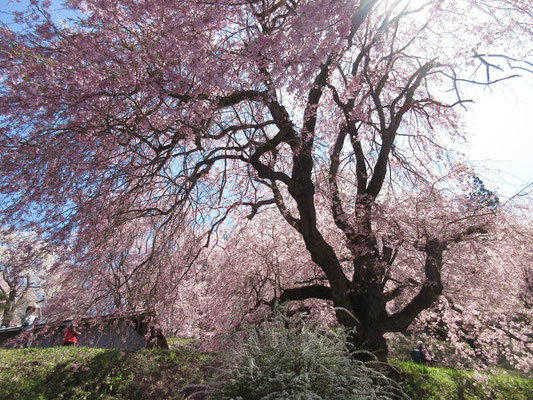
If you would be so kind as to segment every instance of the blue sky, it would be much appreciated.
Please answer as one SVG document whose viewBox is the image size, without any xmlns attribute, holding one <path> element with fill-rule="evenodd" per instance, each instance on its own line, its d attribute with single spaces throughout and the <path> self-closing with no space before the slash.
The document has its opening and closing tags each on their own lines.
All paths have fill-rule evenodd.
<svg viewBox="0 0 533 400">
<path fill-rule="evenodd" d="M 0 20 L 4 22 L 8 22 L 12 19 L 9 14 L 15 11 L 21 11 L 26 10 L 30 0 L 0 0 Z M 54 15 L 59 22 L 60 18 L 65 19 L 69 14 L 66 10 L 62 10 L 62 5 L 63 0 L 52 0 L 52 5 L 56 11 Z M 9 25 L 14 29 L 17 27 L 13 24 Z"/>
</svg>

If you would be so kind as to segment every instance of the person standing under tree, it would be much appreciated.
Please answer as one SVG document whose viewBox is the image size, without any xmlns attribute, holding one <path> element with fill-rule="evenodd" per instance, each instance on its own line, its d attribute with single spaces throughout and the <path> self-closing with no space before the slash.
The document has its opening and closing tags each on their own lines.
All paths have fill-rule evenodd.
<svg viewBox="0 0 533 400">
<path fill-rule="evenodd" d="M 33 329 L 36 321 L 41 319 L 42 317 L 41 307 L 37 304 L 27 307 L 25 312 L 21 319 L 21 328 L 25 331 L 29 331 Z M 37 311 L 37 315 L 34 314 L 35 311 Z"/>
<path fill-rule="evenodd" d="M 67 324 L 67 328 L 65 336 L 62 345 L 65 346 L 71 346 L 76 347 L 78 344 L 78 338 L 81 334 L 81 332 L 77 330 L 77 328 L 74 319 Z"/>
<path fill-rule="evenodd" d="M 27 307 L 25 312 L 21 319 L 21 331 L 31 331 L 35 326 L 36 321 L 41 319 L 42 317 L 41 307 L 37 304 Z M 30 337 L 25 344 L 24 347 L 31 347 L 34 338 Z M 34 313 L 37 311 L 37 314 Z"/>
<path fill-rule="evenodd" d="M 423 348 L 423 342 L 418 340 L 417 344 L 417 348 L 412 351 L 410 355 L 414 363 L 421 364 L 427 365 L 428 359 Z"/>
</svg>

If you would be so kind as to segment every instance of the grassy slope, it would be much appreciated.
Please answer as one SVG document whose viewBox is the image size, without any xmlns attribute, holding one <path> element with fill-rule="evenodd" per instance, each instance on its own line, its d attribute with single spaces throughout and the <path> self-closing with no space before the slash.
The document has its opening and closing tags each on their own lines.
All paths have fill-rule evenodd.
<svg viewBox="0 0 533 400">
<path fill-rule="evenodd" d="M 67 348 L 58 347 L 46 349 L 34 349 L 0 350 L 0 399 L 158 399 L 181 399 L 180 389 L 188 383 L 201 383 L 209 371 L 209 357 L 188 349 L 184 349 L 172 351 L 148 350 L 133 352 L 124 352 L 106 349 L 78 348 Z"/>
<path fill-rule="evenodd" d="M 65 348 L 0 350 L 0 399 L 182 399 L 180 389 L 188 383 L 202 383 L 209 375 L 213 358 L 196 352 L 192 347 L 174 344 L 174 351 L 147 350 L 130 352 L 102 349 L 80 348 Z M 471 372 L 426 367 L 397 361 L 396 367 L 401 371 L 406 388 L 413 399 L 430 400 L 467 400 L 482 399 L 533 400 L 533 380 L 502 375 L 493 375 L 485 382 L 477 380 Z"/>
<path fill-rule="evenodd" d="M 519 376 L 511 375 L 505 373 L 491 374 L 476 373 L 472 371 L 450 369 L 446 368 L 427 367 L 409 362 L 393 362 L 394 366 L 399 369 L 403 380 L 403 385 L 406 391 L 413 399 L 428 400 L 533 400 L 533 379 L 527 379 Z"/>
</svg>

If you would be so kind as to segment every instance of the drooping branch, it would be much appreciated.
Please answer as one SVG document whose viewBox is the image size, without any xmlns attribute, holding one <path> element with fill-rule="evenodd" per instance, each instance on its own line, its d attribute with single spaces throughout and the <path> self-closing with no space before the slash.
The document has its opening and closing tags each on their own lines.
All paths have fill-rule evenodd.
<svg viewBox="0 0 533 400">
<path fill-rule="evenodd" d="M 368 177 L 367 164 L 366 166 L 367 161 L 364 154 L 361 142 L 357 136 L 357 131 L 354 123 L 353 127 L 348 126 L 349 132 L 350 141 L 356 158 L 356 166 L 357 188 L 357 193 L 360 197 L 366 192 L 367 188 Z"/>
<path fill-rule="evenodd" d="M 344 232 L 348 240 L 352 240 L 356 237 L 356 232 L 349 222 L 347 217 L 343 209 L 342 201 L 340 197 L 339 188 L 337 182 L 337 174 L 340 162 L 340 156 L 346 136 L 346 129 L 341 128 L 331 152 L 331 159 L 328 177 L 330 191 L 332 195 L 332 204 L 331 209 L 335 224 Z"/>
<path fill-rule="evenodd" d="M 275 199 L 268 199 L 266 200 L 262 200 L 255 202 L 242 202 L 242 205 L 248 206 L 252 209 L 250 213 L 247 218 L 252 219 L 258 212 L 261 207 L 266 205 L 275 204 Z"/>
<path fill-rule="evenodd" d="M 443 259 L 443 253 L 446 248 L 446 244 L 434 239 L 426 242 L 424 249 L 426 254 L 425 269 L 425 273 L 426 279 L 423 283 L 419 291 L 411 300 L 408 304 L 399 311 L 387 317 L 381 325 L 382 332 L 400 332 L 407 328 L 412 321 L 424 310 L 428 308 L 437 300 L 443 289 L 440 272 L 442 267 Z"/>
<path fill-rule="evenodd" d="M 274 199 L 280 213 L 283 217 L 294 229 L 299 230 L 299 220 L 292 215 L 286 206 L 284 202 L 283 197 L 275 181 L 272 181 L 270 185 L 271 190 L 274 194 Z"/>
<path fill-rule="evenodd" d="M 351 31 L 348 37 L 350 44 L 355 34 L 367 18 L 372 9 L 378 2 L 378 0 L 362 0 L 352 16 L 351 21 Z"/>
<path fill-rule="evenodd" d="M 379 116 L 381 137 L 382 141 L 381 146 L 377 160 L 374 166 L 372 177 L 367 188 L 367 192 L 372 198 L 376 198 L 381 190 L 384 181 L 386 176 L 389 157 L 394 143 L 397 132 L 404 114 L 408 111 L 412 104 L 414 95 L 416 91 L 433 66 L 433 62 L 429 62 L 420 67 L 408 80 L 404 88 L 401 92 L 394 100 L 389 107 L 390 120 L 387 124 L 384 108 L 380 98 L 380 94 L 384 84 L 380 81 L 375 89 L 371 83 L 371 79 L 367 72 L 368 68 L 368 61 L 365 65 L 365 73 L 368 84 L 369 83 L 372 98 Z M 395 106 L 401 99 L 404 99 L 403 103 L 400 108 L 396 111 Z"/>
<path fill-rule="evenodd" d="M 227 95 L 218 97 L 214 99 L 215 108 L 219 109 L 231 106 L 236 105 L 245 100 L 258 101 L 263 101 L 267 97 L 267 93 L 263 91 L 253 90 L 244 90 L 240 91 L 236 91 Z M 184 103 L 195 101 L 210 100 L 214 98 L 207 94 L 199 94 L 194 96 L 165 90 L 165 93 L 170 97 L 175 98 Z"/>
<path fill-rule="evenodd" d="M 313 285 L 284 289 L 281 294 L 281 295 L 271 300 L 269 303 L 273 304 L 277 301 L 281 302 L 292 301 L 299 301 L 308 299 L 312 299 L 333 300 L 331 288 L 326 286 L 316 284 Z"/>
<path fill-rule="evenodd" d="M 447 250 L 449 245 L 453 243 L 458 243 L 473 235 L 488 233 L 485 226 L 480 225 L 478 226 L 471 226 L 462 232 L 458 233 L 452 237 L 444 240 L 428 239 L 423 247 L 419 248 L 426 254 L 425 267 L 425 275 L 426 279 L 423 283 L 419 291 L 403 309 L 389 316 L 383 324 L 384 332 L 398 332 L 406 329 L 418 314 L 432 305 L 442 293 L 443 287 L 441 276 L 441 272 L 443 264 L 443 253 Z"/>
</svg>

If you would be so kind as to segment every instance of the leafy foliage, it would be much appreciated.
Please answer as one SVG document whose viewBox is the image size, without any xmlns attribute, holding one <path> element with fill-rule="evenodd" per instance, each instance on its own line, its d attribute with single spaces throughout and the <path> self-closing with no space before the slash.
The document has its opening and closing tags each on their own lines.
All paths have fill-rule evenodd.
<svg viewBox="0 0 533 400">
<path fill-rule="evenodd" d="M 395 399 L 406 398 L 396 383 L 376 370 L 351 357 L 346 347 L 346 336 L 342 330 L 319 333 L 300 319 L 291 320 L 277 311 L 271 320 L 265 320 L 260 327 L 248 326 L 244 332 L 244 339 L 237 339 L 237 348 L 227 357 L 229 370 L 219 378 L 226 382 L 215 396 L 217 400 L 239 399 L 244 400 L 322 400 Z"/>
<path fill-rule="evenodd" d="M 486 188 L 484 182 L 480 178 L 476 176 L 471 176 L 473 187 L 471 191 L 468 196 L 468 200 L 472 201 L 472 202 L 477 210 L 484 208 L 495 210 L 501 207 L 501 204 L 498 196 L 492 191 Z"/>
</svg>

